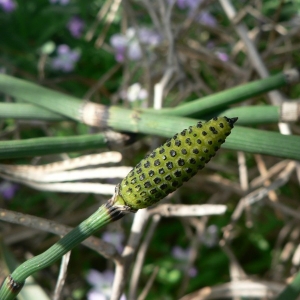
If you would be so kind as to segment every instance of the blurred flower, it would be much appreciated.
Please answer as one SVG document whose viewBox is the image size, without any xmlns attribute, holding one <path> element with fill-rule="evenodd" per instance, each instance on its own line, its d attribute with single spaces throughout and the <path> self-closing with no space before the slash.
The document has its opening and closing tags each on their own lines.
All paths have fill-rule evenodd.
<svg viewBox="0 0 300 300">
<path fill-rule="evenodd" d="M 204 11 L 204 10 L 200 12 L 195 16 L 195 20 L 198 22 L 208 26 L 215 27 L 217 23 L 216 19 L 207 11 Z"/>
<path fill-rule="evenodd" d="M 183 9 L 188 9 L 193 10 L 197 8 L 202 1 L 203 0 L 177 0 L 177 4 L 178 8 Z"/>
<path fill-rule="evenodd" d="M 217 245 L 218 245 L 218 239 L 219 241 L 218 234 L 218 227 L 215 225 L 211 225 L 207 227 L 204 233 L 200 238 L 203 244 L 209 248 L 211 248 Z"/>
<path fill-rule="evenodd" d="M 128 91 L 122 90 L 120 93 L 120 95 L 121 99 L 131 101 L 129 102 L 134 102 L 138 100 L 144 100 L 148 97 L 148 93 L 147 90 L 142 87 L 140 83 L 134 83 L 126 90 Z"/>
<path fill-rule="evenodd" d="M 75 67 L 76 62 L 79 60 L 80 56 L 80 51 L 75 49 L 71 50 L 68 45 L 62 44 L 57 47 L 57 56 L 52 59 L 51 64 L 52 68 L 56 70 L 60 70 L 64 72 L 68 72 L 72 71 Z"/>
<path fill-rule="evenodd" d="M 129 60 L 136 61 L 141 59 L 142 57 L 142 50 L 140 45 L 138 41 L 137 40 L 133 40 L 129 45 L 127 51 L 127 53 Z"/>
<path fill-rule="evenodd" d="M 141 43 L 145 45 L 147 49 L 157 46 L 162 40 L 161 35 L 152 29 L 144 28 L 140 28 L 137 33 L 134 28 L 128 28 L 125 35 L 121 34 L 114 34 L 110 39 L 110 45 L 114 48 L 115 56 L 116 61 L 121 62 L 125 60 L 127 54 L 128 59 L 134 61 L 141 59 L 142 55 L 142 50 L 140 44 Z"/>
<path fill-rule="evenodd" d="M 186 4 L 186 0 L 177 0 L 177 2 L 176 3 L 179 9 L 185 9 L 187 7 Z"/>
<path fill-rule="evenodd" d="M 138 32 L 138 37 L 141 43 L 152 46 L 156 46 L 160 44 L 162 41 L 162 36 L 152 29 L 146 28 L 140 28 Z"/>
<path fill-rule="evenodd" d="M 85 26 L 85 24 L 83 20 L 79 17 L 77 16 L 73 16 L 69 21 L 67 25 L 67 27 L 69 30 L 72 36 L 76 38 L 80 38 L 82 36 L 83 30 Z"/>
<path fill-rule="evenodd" d="M 229 58 L 227 54 L 224 52 L 217 51 L 216 54 L 218 58 L 222 61 L 228 61 Z"/>
<path fill-rule="evenodd" d="M 188 248 L 185 250 L 182 248 L 178 246 L 174 246 L 176 247 L 173 247 L 171 252 L 173 257 L 183 262 L 184 264 L 178 266 L 182 268 L 182 269 L 186 269 L 186 262 L 188 262 L 191 250 L 192 249 Z M 194 267 L 190 267 L 188 271 L 189 276 L 191 277 L 195 277 L 197 274 L 198 273 L 196 268 Z"/>
<path fill-rule="evenodd" d="M 177 0 L 177 5 L 179 9 L 186 9 L 188 10 L 188 14 L 190 17 L 193 16 L 195 21 L 199 22 L 212 27 L 216 26 L 217 22 L 216 20 L 208 11 L 204 10 L 201 11 L 194 16 L 195 12 L 195 11 L 203 0 Z"/>
<path fill-rule="evenodd" d="M 8 181 L 5 180 L 0 183 L 0 194 L 2 195 L 5 200 L 11 200 L 13 198 L 19 187 L 18 185 L 9 181 Z"/>
<path fill-rule="evenodd" d="M 115 35 L 111 36 L 110 41 L 111 46 L 114 48 L 115 52 L 115 58 L 117 62 L 123 62 L 125 59 L 127 45 L 128 41 L 126 37 L 124 35 L 120 34 L 113 34 Z"/>
<path fill-rule="evenodd" d="M 218 49 L 213 41 L 208 41 L 207 45 L 205 46 L 212 52 L 214 52 L 217 57 L 222 61 L 228 61 L 229 59 L 229 57 L 227 53 L 219 50 L 216 49 Z"/>
<path fill-rule="evenodd" d="M 50 0 L 48 1 L 52 4 L 56 4 L 57 3 L 61 5 L 67 5 L 68 4 L 70 0 Z"/>
<path fill-rule="evenodd" d="M 111 295 L 112 290 L 112 286 L 114 278 L 114 274 L 111 270 L 107 270 L 101 273 L 99 271 L 91 269 L 87 275 L 86 279 L 87 279 L 88 283 L 92 286 L 92 289 L 88 292 L 87 299 L 90 300 L 109 300 Z M 124 294 L 123 294 L 120 299 L 122 300 L 126 300 L 126 298 Z"/>
<path fill-rule="evenodd" d="M 124 237 L 123 233 L 119 232 L 109 232 L 107 231 L 103 233 L 102 238 L 105 241 L 114 245 L 119 252 L 120 253 L 121 253 L 124 247 L 123 248 L 123 243 Z"/>
<path fill-rule="evenodd" d="M 6 12 L 11 12 L 15 10 L 16 8 L 16 3 L 12 0 L 0 0 L 0 7 Z"/>
<path fill-rule="evenodd" d="M 172 248 L 172 256 L 177 259 L 182 260 L 187 260 L 190 254 L 190 250 L 189 248 L 185 250 L 182 248 L 178 246 L 176 246 Z"/>
</svg>

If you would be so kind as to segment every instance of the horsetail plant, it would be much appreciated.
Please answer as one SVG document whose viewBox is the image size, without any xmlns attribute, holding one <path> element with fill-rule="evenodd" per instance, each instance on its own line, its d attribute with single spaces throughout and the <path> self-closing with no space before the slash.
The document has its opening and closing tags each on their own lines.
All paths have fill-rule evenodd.
<svg viewBox="0 0 300 300">
<path fill-rule="evenodd" d="M 0 300 L 7 300 L 15 299 L 25 283 L 26 278 L 35 272 L 40 270 L 52 264 L 73 248 L 105 225 L 119 219 L 129 212 L 135 212 L 139 209 L 148 207 L 163 199 L 165 196 L 174 191 L 193 176 L 209 162 L 216 152 L 225 141 L 226 137 L 230 134 L 234 124 L 238 118 L 216 117 L 205 123 L 198 122 L 198 124 L 190 127 L 177 134 L 163 145 L 154 150 L 132 169 L 129 173 L 116 188 L 114 196 L 103 205 L 99 207 L 97 211 L 66 235 L 59 241 L 43 253 L 26 261 L 4 280 L 0 292 Z"/>
</svg>

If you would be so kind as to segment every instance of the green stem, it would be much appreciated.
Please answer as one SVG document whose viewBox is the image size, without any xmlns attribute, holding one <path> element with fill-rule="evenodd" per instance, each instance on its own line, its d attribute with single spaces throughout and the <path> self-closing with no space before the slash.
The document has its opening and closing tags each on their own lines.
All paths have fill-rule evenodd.
<svg viewBox="0 0 300 300">
<path fill-rule="evenodd" d="M 266 131 L 238 126 L 235 126 L 235 129 L 227 140 L 222 148 L 276 156 L 284 158 L 300 160 L 300 136 L 292 136 L 283 135 L 277 132 Z M 48 137 L 23 140 L 3 141 L 0 145 L 0 158 L 10 158 L 55 153 L 79 151 L 89 149 L 96 149 L 107 146 L 104 134 L 95 134 L 93 135 L 85 135 L 69 137 Z M 110 107 L 106 126 L 116 130 L 155 135 L 169 138 L 184 128 L 188 128 L 191 125 L 195 124 L 195 119 L 165 115 L 160 117 L 153 113 L 144 112 L 115 107 Z M 281 147 L 281 145 L 289 145 L 289 147 Z"/>
<path fill-rule="evenodd" d="M 125 109 L 114 106 L 110 108 L 92 103 L 85 105 L 82 100 L 62 94 L 10 76 L 0 74 L 0 91 L 22 99 L 77 120 L 93 120 L 93 126 L 106 127 L 121 131 L 158 135 L 168 137 L 195 123 L 195 119 L 179 118 L 173 115 L 192 115 L 196 113 L 207 113 L 236 102 L 299 80 L 298 70 L 291 70 L 288 72 L 279 74 L 241 86 L 185 104 L 172 109 L 164 109 L 152 113 L 147 111 L 143 112 Z M 299 160 L 300 156 L 300 139 L 296 136 L 284 136 L 278 133 L 264 131 L 239 127 L 237 126 L 224 148 L 270 155 Z M 35 155 L 46 154 L 49 145 L 49 153 L 98 148 L 96 136 L 82 136 L 77 139 L 72 136 L 68 142 L 66 138 L 58 138 L 59 149 L 55 149 L 48 144 L 47 140 L 39 139 L 40 144 L 45 143 L 46 146 L 40 145 L 34 146 L 30 140 L 18 142 L 14 145 L 7 142 L 0 147 L 0 153 L 4 152 L 2 157 L 20 156 L 16 152 L 23 151 L 24 155 Z M 276 108 L 272 108 L 273 118 L 276 114 Z M 103 135 L 98 142 L 102 143 Z M 53 145 L 55 139 L 49 142 Z M 262 110 L 259 117 L 263 117 Z M 15 152 L 10 145 L 16 148 Z M 290 145 L 285 148 L 281 145 Z M 65 145 L 70 141 L 71 145 Z M 168 115 L 159 115 L 168 113 Z"/>
<path fill-rule="evenodd" d="M 64 116 L 50 111 L 32 104 L 22 103 L 0 103 L 0 118 L 3 119 L 7 118 L 29 120 L 33 120 L 54 121 L 62 121 L 69 120 Z"/>
<path fill-rule="evenodd" d="M 272 90 L 277 89 L 288 84 L 292 83 L 299 82 L 299 73 L 297 69 L 292 69 L 292 70 L 274 75 L 267 78 L 255 81 L 242 85 L 217 93 L 183 104 L 173 108 L 168 108 L 157 111 L 158 114 L 164 114 L 180 116 L 193 116 L 198 115 L 204 116 L 215 111 L 223 108 L 227 106 L 250 98 Z"/>
<path fill-rule="evenodd" d="M 81 99 L 58 92 L 38 85 L 27 81 L 3 74 L 0 74 L 0 91 L 7 94 L 17 98 L 22 99 L 35 105 L 42 107 L 59 114 L 62 114 L 72 119 L 79 121 L 81 120 L 81 111 L 83 103 L 84 103 Z"/>
<path fill-rule="evenodd" d="M 211 119 L 214 115 L 232 117 L 239 116 L 239 125 L 247 125 L 262 124 L 275 123 L 280 122 L 280 106 L 264 105 L 256 105 L 254 106 L 247 106 L 235 107 L 219 111 L 214 111 L 212 115 L 206 115 L 205 118 L 206 120 Z M 57 113 L 52 112 L 48 110 L 37 106 L 32 104 L 22 103 L 0 103 L 0 119 L 10 118 L 15 119 L 31 120 L 52 121 L 60 121 L 71 120 L 66 117 Z"/>
<path fill-rule="evenodd" d="M 111 199 L 106 204 L 101 206 L 97 211 L 66 235 L 59 241 L 41 254 L 26 261 L 22 264 L 10 275 L 5 280 L 0 291 L 0 300 L 11 300 L 15 298 L 22 288 L 27 277 L 31 275 L 35 272 L 49 266 L 59 259 L 65 254 L 77 245 L 90 236 L 103 226 L 118 219 L 124 215 L 119 206 L 114 206 Z"/>
<path fill-rule="evenodd" d="M 54 154 L 55 153 L 70 152 L 102 148 L 107 146 L 107 139 L 104 134 L 94 134 L 90 135 L 86 135 L 63 137 L 47 137 L 27 139 L 19 140 L 5 141 L 1 141 L 0 148 L 0 159 L 38 155 Z"/>
<path fill-rule="evenodd" d="M 239 118 L 238 123 L 240 126 L 247 125 L 256 125 L 263 124 L 276 123 L 280 122 L 280 107 L 271 105 L 256 105 L 254 106 L 245 106 L 235 107 L 224 110 L 217 112 L 217 116 L 226 116 L 230 118 L 236 116 Z"/>
<path fill-rule="evenodd" d="M 208 114 L 232 104 L 239 102 L 280 87 L 297 82 L 299 82 L 299 72 L 296 68 L 291 70 L 274 75 L 267 78 L 255 81 L 239 86 L 183 104 L 173 108 L 167 108 L 155 111 L 156 114 L 183 116 L 195 116 L 195 115 L 204 117 Z M 83 100 L 67 95 L 63 94 L 21 79 L 15 78 L 11 76 L 0 74 L 0 91 L 17 98 L 36 105 L 78 121 L 82 121 L 82 115 L 84 104 Z M 147 111 L 153 112 L 153 110 L 148 109 Z"/>
<path fill-rule="evenodd" d="M 239 126 L 235 126 L 235 128 L 222 147 L 228 149 L 276 156 L 284 158 L 300 160 L 300 137 L 293 135 L 283 135 L 277 132 L 267 131 L 243 127 Z M 162 116 L 152 113 L 148 113 L 123 109 L 115 107 L 111 107 L 109 112 L 108 125 L 116 130 L 120 130 L 132 132 L 141 132 L 145 134 L 156 135 L 167 137 L 173 136 L 176 132 L 180 132 L 183 128 L 187 128 L 191 125 L 195 124 L 195 119 L 166 115 Z M 284 147 L 283 145 L 288 145 L 288 147 Z"/>
</svg>

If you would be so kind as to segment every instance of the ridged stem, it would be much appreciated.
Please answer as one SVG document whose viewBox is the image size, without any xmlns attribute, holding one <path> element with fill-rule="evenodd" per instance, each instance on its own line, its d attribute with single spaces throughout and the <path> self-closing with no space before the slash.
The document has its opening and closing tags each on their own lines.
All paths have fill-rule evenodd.
<svg viewBox="0 0 300 300">
<path fill-rule="evenodd" d="M 239 116 L 239 125 L 245 125 L 262 124 L 275 123 L 280 122 L 281 117 L 280 110 L 283 109 L 279 106 L 267 105 L 256 105 L 254 106 L 247 106 L 235 107 L 223 110 L 216 111 L 215 110 L 213 114 L 204 116 L 206 120 L 210 119 L 216 115 L 220 116 L 224 116 L 230 117 Z M 32 104 L 22 103 L 0 103 L 0 118 L 3 119 L 7 118 L 27 120 L 55 121 L 62 121 L 71 120 L 64 116 L 57 113 L 52 112 L 44 108 L 39 107 Z M 297 105 L 295 102 L 295 110 L 297 110 Z M 296 119 L 292 121 L 298 121 Z"/>
<path fill-rule="evenodd" d="M 300 77 L 298 69 L 293 69 L 291 70 L 274 75 L 267 78 L 255 81 L 220 92 L 183 104 L 173 108 L 168 108 L 157 111 L 158 114 L 164 114 L 180 116 L 204 116 L 215 111 L 223 108 L 229 105 L 234 104 L 269 91 L 273 90 L 292 83 L 299 82 Z"/>
<path fill-rule="evenodd" d="M 57 137 L 47 137 L 27 139 L 6 141 L 1 141 L 0 146 L 0 159 L 39 155 L 45 155 L 57 153 L 68 152 L 80 151 L 84 150 L 97 149 L 107 147 L 107 139 L 104 134 L 95 134 L 91 135 L 81 135 L 77 136 Z"/>
<path fill-rule="evenodd" d="M 25 101 L 44 108 L 57 113 L 62 114 L 72 119 L 79 121 L 81 120 L 81 110 L 83 103 L 81 99 L 58 92 L 38 85 L 22 79 L 20 79 L 10 76 L 4 74 L 0 74 L 0 91 L 7 94 L 17 98 L 25 100 Z"/>
<path fill-rule="evenodd" d="M 11 300 L 15 298 L 22 288 L 27 277 L 40 270 L 49 266 L 59 259 L 65 254 L 81 242 L 90 236 L 106 224 L 114 221 L 120 218 L 124 215 L 122 207 L 113 205 L 112 200 L 109 200 L 106 204 L 101 206 L 97 211 L 71 231 L 55 244 L 41 254 L 34 257 L 26 261 L 22 264 L 10 275 L 5 280 L 0 291 L 0 300 Z"/>
<path fill-rule="evenodd" d="M 32 104 L 24 103 L 0 103 L 0 118 L 3 119 L 8 118 L 28 120 L 32 120 L 55 121 L 64 121 L 69 119 L 66 116 L 56 113 L 50 111 L 46 109 Z"/>
<path fill-rule="evenodd" d="M 271 155 L 284 158 L 300 160 L 300 136 L 290 135 L 283 135 L 277 132 L 267 131 L 243 127 L 239 126 L 235 126 L 235 128 L 222 147 L 224 149 L 236 150 L 262 154 Z M 183 129 L 195 124 L 195 119 L 180 117 L 166 115 L 162 116 L 158 116 L 154 114 L 139 112 L 133 112 L 129 110 L 114 107 L 110 109 L 110 112 L 107 125 L 117 130 L 122 130 L 132 132 L 142 132 L 146 134 L 157 135 L 165 137 L 170 137 Z M 288 147 L 282 146 L 284 145 L 288 145 Z"/>
<path fill-rule="evenodd" d="M 2 74 L 0 74 L 0 90 L 8 94 L 62 114 L 75 120 L 89 122 L 92 126 L 107 127 L 117 130 L 138 133 L 158 135 L 168 137 L 195 123 L 195 119 L 179 118 L 170 114 L 184 115 L 207 112 L 241 100 L 280 86 L 299 81 L 299 72 L 295 69 L 286 73 L 282 73 L 238 87 L 185 104 L 169 110 L 165 109 L 151 113 L 125 109 L 114 106 L 108 107 L 93 103 L 86 103 L 82 100 L 59 93 L 26 81 Z M 245 128 L 237 126 L 224 148 L 277 156 L 285 158 L 300 160 L 299 143 L 300 138 L 296 136 L 284 136 L 277 133 Z M 52 145 L 53 141 L 48 138 L 25 142 L 23 139 L 20 144 L 11 144 L 7 141 L 1 145 L 0 152 L 4 153 L 2 157 L 11 157 L 20 151 L 27 155 L 37 155 L 49 153 L 96 148 L 99 144 L 96 136 L 84 136 L 77 139 L 72 137 L 68 140 L 64 138 L 58 142 L 62 149 L 56 148 L 47 144 L 47 139 Z M 39 146 L 33 146 L 40 141 L 42 150 L 38 150 Z M 19 148 L 15 152 L 11 149 L 15 147 Z M 169 115 L 157 115 L 165 112 Z M 281 147 L 288 144 L 290 147 Z M 276 113 L 274 108 L 272 113 Z M 66 145 L 70 142 L 71 146 Z M 74 144 L 71 143 L 74 138 Z"/>
<path fill-rule="evenodd" d="M 280 107 L 271 105 L 257 105 L 253 106 L 243 106 L 235 107 L 216 112 L 218 116 L 225 116 L 229 117 L 239 116 L 239 126 L 248 125 L 256 125 L 263 124 L 276 123 L 280 122 Z"/>
<path fill-rule="evenodd" d="M 300 160 L 300 137 L 293 135 L 289 136 L 283 135 L 277 132 L 267 131 L 243 127 L 235 125 L 235 129 L 222 148 L 226 149 L 235 150 L 270 155 L 284 158 Z M 106 126 L 121 131 L 126 131 L 134 133 L 140 133 L 160 136 L 169 138 L 183 129 L 195 124 L 195 119 L 165 115 L 160 117 L 155 114 L 115 107 L 111 107 L 106 122 Z M 69 137 L 49 137 L 15 141 L 3 141 L 0 145 L 0 158 L 8 158 L 37 155 L 85 150 L 86 149 L 96 149 L 107 145 L 105 136 L 101 134 L 87 135 Z M 282 147 L 282 145 L 289 145 L 289 147 Z"/>
<path fill-rule="evenodd" d="M 184 116 L 204 116 L 217 110 L 223 109 L 229 105 L 239 102 L 280 87 L 298 82 L 300 77 L 298 69 L 293 69 L 274 75 L 267 78 L 255 81 L 242 85 L 189 102 L 173 108 L 165 108 L 154 112 L 157 114 Z M 27 81 L 3 74 L 0 74 L 0 91 L 17 98 L 33 104 L 47 109 L 60 115 L 63 115 L 77 121 L 81 121 L 84 119 L 83 112 L 84 101 L 74 97 L 60 93 Z M 148 109 L 149 112 L 153 111 Z"/>
</svg>

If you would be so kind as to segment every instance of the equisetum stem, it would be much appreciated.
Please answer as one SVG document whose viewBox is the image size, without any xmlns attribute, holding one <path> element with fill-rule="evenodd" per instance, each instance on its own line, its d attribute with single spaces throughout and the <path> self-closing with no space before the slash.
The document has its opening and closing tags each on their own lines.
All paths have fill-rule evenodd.
<svg viewBox="0 0 300 300">
<path fill-rule="evenodd" d="M 43 253 L 32 258 L 26 261 L 22 264 L 10 275 L 4 281 L 0 291 L 0 300 L 11 300 L 15 298 L 21 290 L 25 282 L 26 278 L 33 274 L 35 272 L 49 266 L 77 245 L 90 236 L 103 226 L 109 223 L 117 220 L 124 216 L 129 210 L 125 205 L 116 205 L 112 197 L 106 204 L 99 207 L 97 211 L 71 231 L 55 244 Z"/>
</svg>

